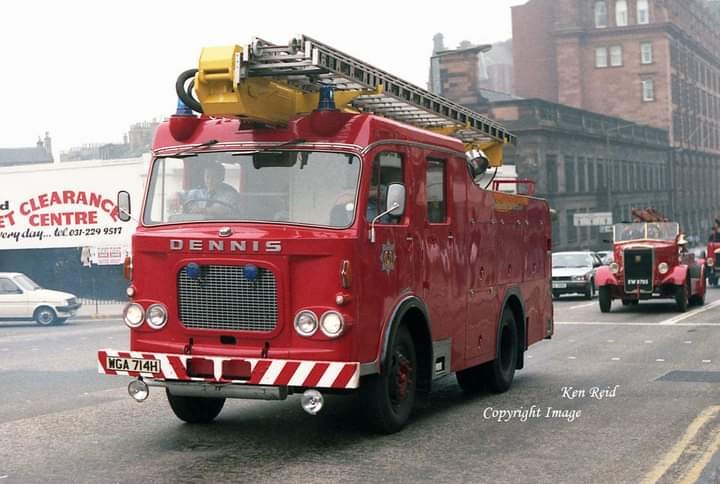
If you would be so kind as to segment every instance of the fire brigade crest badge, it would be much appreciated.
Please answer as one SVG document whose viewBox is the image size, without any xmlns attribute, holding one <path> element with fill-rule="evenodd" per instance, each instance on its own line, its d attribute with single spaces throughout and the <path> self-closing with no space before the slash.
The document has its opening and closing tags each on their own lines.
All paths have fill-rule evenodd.
<svg viewBox="0 0 720 484">
<path fill-rule="evenodd" d="M 396 255 L 393 243 L 385 242 L 382 247 L 380 257 L 383 272 L 391 272 L 395 269 Z"/>
</svg>

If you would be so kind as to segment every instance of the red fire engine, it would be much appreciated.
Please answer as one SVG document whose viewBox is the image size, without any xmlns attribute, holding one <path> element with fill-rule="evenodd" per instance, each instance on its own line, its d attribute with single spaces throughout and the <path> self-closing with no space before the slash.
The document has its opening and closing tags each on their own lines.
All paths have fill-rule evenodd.
<svg viewBox="0 0 720 484">
<path fill-rule="evenodd" d="M 491 120 L 309 38 L 300 37 L 283 46 L 257 40 L 245 49 L 238 46 L 203 49 L 198 69 L 184 72 L 178 80 L 179 111 L 155 133 L 152 163 L 128 269 L 131 273 L 124 319 L 130 329 L 130 350 L 98 350 L 99 372 L 136 377 L 127 390 L 137 402 L 147 398 L 150 386 L 164 387 L 172 410 L 182 421 L 208 423 L 219 414 L 226 398 L 281 399 L 300 392 L 303 409 L 315 414 L 323 406 L 323 393 L 359 393 L 369 422 L 380 432 L 396 432 L 406 424 L 417 396 L 429 393 L 433 381 L 454 371 L 463 390 L 507 391 L 529 345 L 553 335 L 550 271 L 551 225 L 547 202 L 532 197 L 496 192 L 477 182 L 487 169 L 501 165 L 503 144 L 514 141 L 513 135 Z M 129 200 L 121 192 L 118 202 L 124 217 L 129 216 Z"/>
</svg>

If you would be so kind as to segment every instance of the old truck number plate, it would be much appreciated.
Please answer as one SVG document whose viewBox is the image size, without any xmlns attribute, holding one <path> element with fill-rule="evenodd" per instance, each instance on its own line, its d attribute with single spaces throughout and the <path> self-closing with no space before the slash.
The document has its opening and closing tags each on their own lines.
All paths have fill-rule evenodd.
<svg viewBox="0 0 720 484">
<path fill-rule="evenodd" d="M 150 373 L 160 373 L 160 360 L 154 359 L 127 358 L 119 357 L 107 356 L 106 363 L 106 367 L 108 370 L 121 371 L 130 371 Z"/>
</svg>

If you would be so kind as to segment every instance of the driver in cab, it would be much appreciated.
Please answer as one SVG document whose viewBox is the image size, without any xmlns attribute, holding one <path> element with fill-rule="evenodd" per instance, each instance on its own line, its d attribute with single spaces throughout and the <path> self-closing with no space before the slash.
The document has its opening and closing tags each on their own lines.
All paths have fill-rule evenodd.
<svg viewBox="0 0 720 484">
<path fill-rule="evenodd" d="M 239 193 L 231 186 L 224 182 L 225 176 L 225 168 L 220 162 L 215 162 L 206 166 L 204 178 L 206 188 L 194 190 L 189 194 L 189 198 L 183 205 L 185 213 L 193 213 L 204 214 L 213 217 L 230 217 L 234 215 L 238 208 L 240 199 Z"/>
</svg>

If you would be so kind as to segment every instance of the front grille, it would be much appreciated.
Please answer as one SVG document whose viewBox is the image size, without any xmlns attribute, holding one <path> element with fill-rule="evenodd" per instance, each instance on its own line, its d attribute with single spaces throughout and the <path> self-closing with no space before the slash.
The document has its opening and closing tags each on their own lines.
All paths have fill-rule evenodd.
<svg viewBox="0 0 720 484">
<path fill-rule="evenodd" d="M 258 268 L 256 277 L 253 281 L 246 278 L 243 266 L 201 265 L 200 276 L 195 279 L 189 277 L 185 267 L 178 273 L 179 312 L 181 321 L 186 328 L 193 328 L 265 332 L 272 331 L 277 326 L 277 292 L 275 275 L 268 269 Z"/>
<path fill-rule="evenodd" d="M 554 276 L 553 275 L 552 280 L 557 281 L 570 281 L 574 279 L 570 276 Z"/>
<path fill-rule="evenodd" d="M 652 248 L 630 248 L 624 250 L 623 260 L 624 262 L 624 283 L 626 292 L 634 292 L 638 290 L 645 293 L 652 293 L 653 289 L 653 252 Z"/>
</svg>

